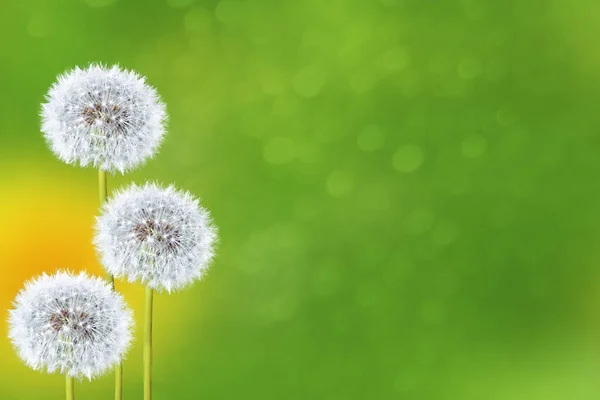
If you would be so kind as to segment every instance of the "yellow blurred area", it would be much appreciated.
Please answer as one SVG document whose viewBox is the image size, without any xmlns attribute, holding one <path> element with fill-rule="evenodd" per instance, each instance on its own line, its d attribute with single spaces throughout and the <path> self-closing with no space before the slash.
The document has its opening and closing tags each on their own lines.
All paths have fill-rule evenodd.
<svg viewBox="0 0 600 400">
<path fill-rule="evenodd" d="M 92 228 L 97 206 L 96 197 L 82 193 L 74 193 L 71 182 L 61 179 L 52 178 L 39 174 L 26 173 L 17 175 L 13 180 L 1 182 L 0 217 L 2 224 L 0 231 L 0 263 L 2 270 L 0 301 L 4 310 L 8 307 L 11 300 L 25 281 L 42 273 L 62 268 L 78 271 L 85 269 L 94 274 L 101 274 L 91 242 L 92 238 Z"/>
</svg>

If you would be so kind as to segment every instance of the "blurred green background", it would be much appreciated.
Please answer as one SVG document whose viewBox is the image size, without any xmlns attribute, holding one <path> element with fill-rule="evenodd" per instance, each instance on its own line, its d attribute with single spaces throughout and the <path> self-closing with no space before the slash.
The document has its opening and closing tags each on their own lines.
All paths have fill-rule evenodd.
<svg viewBox="0 0 600 400">
<path fill-rule="evenodd" d="M 59 72 L 91 62 L 117 63 L 145 74 L 166 101 L 170 116 L 169 133 L 158 155 L 135 173 L 111 178 L 110 187 L 151 179 L 173 183 L 200 196 L 221 230 L 218 256 L 208 277 L 186 292 L 156 298 L 155 399 L 512 399 L 596 399 L 600 397 L 600 205 L 600 149 L 598 98 L 600 83 L 600 2 L 590 0 L 220 0 L 5 0 L 0 6 L 0 294 L 4 316 L 23 280 L 61 266 L 103 274 L 89 242 L 97 206 L 95 170 L 69 167 L 55 159 L 42 138 L 38 113 L 45 93 Z M 63 378 L 31 371 L 18 360 L 8 341 L 4 323 L 0 345 L 0 400 L 63 399 Z M 141 326 L 138 322 L 138 339 L 125 362 L 125 399 L 141 398 Z M 112 376 L 76 385 L 79 399 L 111 399 Z M 139 318 L 143 294 L 138 286 L 119 284 Z"/>
</svg>

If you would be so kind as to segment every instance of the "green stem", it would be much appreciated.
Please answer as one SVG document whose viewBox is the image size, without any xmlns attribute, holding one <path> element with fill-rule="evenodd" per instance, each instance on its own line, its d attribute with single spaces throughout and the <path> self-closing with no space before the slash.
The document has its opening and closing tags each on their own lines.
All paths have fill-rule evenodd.
<svg viewBox="0 0 600 400">
<path fill-rule="evenodd" d="M 107 189 L 107 172 L 100 169 L 99 168 L 98 175 L 99 201 L 101 206 L 106 202 L 108 190 Z M 122 375 L 123 370 L 122 367 L 122 363 L 119 363 L 115 370 L 115 400 L 122 400 Z M 107 274 L 106 278 L 109 283 L 112 287 L 115 291 L 115 285 L 114 278 L 111 274 Z"/>
<path fill-rule="evenodd" d="M 100 169 L 98 171 L 98 180 L 99 198 L 100 208 L 106 202 L 108 190 L 107 189 L 107 172 Z M 114 290 L 114 278 L 111 274 L 107 274 L 107 280 L 111 285 Z"/>
<path fill-rule="evenodd" d="M 100 205 L 101 205 L 106 201 L 107 197 L 107 176 L 106 171 L 99 169 L 98 179 L 99 189 L 99 195 Z"/>
<path fill-rule="evenodd" d="M 144 340 L 144 400 L 152 400 L 152 329 L 153 307 L 153 289 L 146 286 L 145 293 L 145 317 Z"/>
<path fill-rule="evenodd" d="M 74 400 L 74 381 L 72 377 L 69 377 L 67 374 L 66 379 L 66 400 Z"/>
<path fill-rule="evenodd" d="M 115 399 L 117 400 L 121 400 L 122 398 L 122 379 L 123 373 L 122 364 L 121 362 L 116 366 L 115 373 Z"/>
</svg>

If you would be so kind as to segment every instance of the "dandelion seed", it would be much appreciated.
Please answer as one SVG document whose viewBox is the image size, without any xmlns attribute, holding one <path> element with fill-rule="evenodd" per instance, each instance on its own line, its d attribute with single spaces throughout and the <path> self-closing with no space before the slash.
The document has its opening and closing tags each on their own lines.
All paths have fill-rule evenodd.
<svg viewBox="0 0 600 400">
<path fill-rule="evenodd" d="M 101 216 L 97 218 L 94 242 L 107 272 L 118 278 L 127 278 L 130 282 L 140 281 L 151 289 L 172 291 L 182 289 L 203 276 L 213 258 L 217 235 L 209 214 L 189 193 L 180 191 L 171 186 L 164 188 L 154 184 L 148 183 L 141 187 L 134 185 L 117 193 L 104 205 Z"/>
<path fill-rule="evenodd" d="M 102 279 L 90 277 L 84 273 L 76 275 L 62 271 L 51 276 L 44 274 L 39 278 L 27 282 L 14 301 L 14 307 L 9 313 L 9 336 L 18 354 L 27 365 L 35 370 L 45 370 L 50 373 L 59 372 L 73 378 L 85 377 L 90 378 L 101 375 L 119 362 L 129 347 L 133 322 L 132 313 L 126 306 L 122 297 L 114 292 Z"/>
<path fill-rule="evenodd" d="M 124 70 L 117 66 L 107 67 L 94 64 L 85 69 L 77 68 L 58 77 L 57 81 L 50 89 L 42 106 L 42 132 L 56 156 L 68 164 L 86 166 L 91 165 L 105 171 L 112 172 L 118 171 L 122 173 L 137 167 L 153 156 L 161 142 L 165 132 L 166 113 L 165 106 L 155 90 L 145 82 L 145 78 L 132 71 Z"/>
</svg>

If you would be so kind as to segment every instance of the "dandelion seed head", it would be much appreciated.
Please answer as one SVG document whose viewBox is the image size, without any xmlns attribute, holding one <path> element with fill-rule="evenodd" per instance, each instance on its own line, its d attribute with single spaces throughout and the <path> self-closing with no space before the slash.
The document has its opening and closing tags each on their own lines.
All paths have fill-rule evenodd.
<svg viewBox="0 0 600 400">
<path fill-rule="evenodd" d="M 148 183 L 143 186 L 133 185 L 116 193 L 103 207 L 101 216 L 97 218 L 94 242 L 106 271 L 118 278 L 126 278 L 131 282 L 138 281 L 156 290 L 176 291 L 182 289 L 203 276 L 214 256 L 214 250 L 217 234 L 208 211 L 201 206 L 198 200 L 188 193 L 171 186 L 165 188 L 152 183 Z"/>
<path fill-rule="evenodd" d="M 125 70 L 117 66 L 108 67 L 93 63 L 87 69 L 76 68 L 59 76 L 56 82 L 50 89 L 42 106 L 42 131 L 50 147 L 57 157 L 69 164 L 84 166 L 90 165 L 109 172 L 123 172 L 136 168 L 154 155 L 164 136 L 167 117 L 165 107 L 155 89 L 148 85 L 143 77 L 133 71 Z"/>
<path fill-rule="evenodd" d="M 9 336 L 18 354 L 27 365 L 35 370 L 45 370 L 50 373 L 59 372 L 75 378 L 85 377 L 90 378 L 101 375 L 119 362 L 129 347 L 132 334 L 133 318 L 122 297 L 100 278 L 93 278 L 83 273 L 77 275 L 64 271 L 60 271 L 53 275 L 43 275 L 26 283 L 15 299 L 13 309 L 9 311 Z"/>
</svg>

